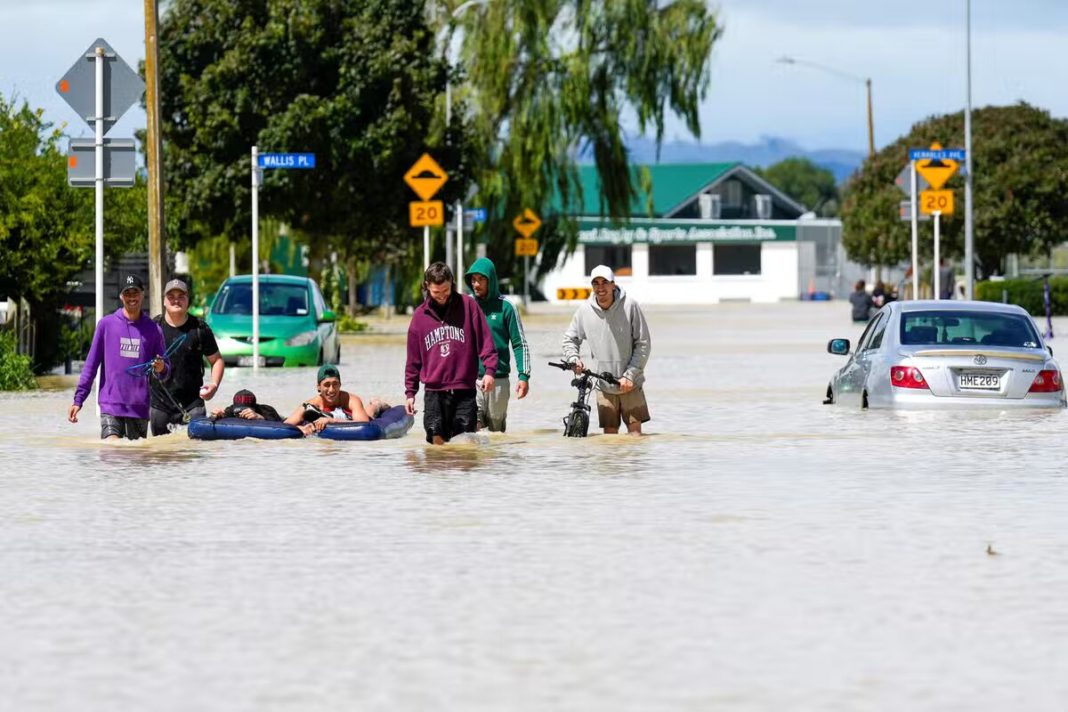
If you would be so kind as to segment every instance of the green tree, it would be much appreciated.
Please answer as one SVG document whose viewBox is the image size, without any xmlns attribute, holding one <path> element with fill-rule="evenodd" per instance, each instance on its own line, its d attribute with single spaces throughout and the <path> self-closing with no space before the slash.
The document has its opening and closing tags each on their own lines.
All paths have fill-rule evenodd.
<svg viewBox="0 0 1068 712">
<path fill-rule="evenodd" d="M 757 173 L 788 195 L 801 203 L 821 217 L 832 217 L 837 215 L 839 206 L 838 188 L 833 173 L 818 166 L 809 159 L 801 157 L 791 157 L 762 169 L 756 169 Z"/>
<path fill-rule="evenodd" d="M 62 132 L 43 118 L 43 110 L 32 110 L 26 102 L 19 106 L 0 97 L 0 214 L 0 295 L 26 299 L 37 324 L 36 369 L 43 370 L 54 364 L 59 356 L 60 321 L 57 312 L 70 291 L 69 283 L 81 271 L 92 268 L 95 246 L 93 191 L 68 187 L 66 157 L 61 148 Z M 144 182 L 141 178 L 134 189 L 105 191 L 105 257 L 110 257 L 130 251 L 143 250 L 146 243 L 146 198 Z"/>
<path fill-rule="evenodd" d="M 336 249 L 344 260 L 370 256 L 390 245 L 409 250 L 415 244 L 408 226 L 407 204 L 413 197 L 401 177 L 425 149 L 444 139 L 444 126 L 434 124 L 435 105 L 445 86 L 445 62 L 436 54 L 434 32 L 426 25 L 424 3 L 416 0 L 173 0 L 162 20 L 160 60 L 165 166 L 180 229 L 175 241 L 188 246 L 212 236 L 239 243 L 247 241 L 250 229 L 250 148 L 254 143 L 263 152 L 315 152 L 318 167 L 312 171 L 267 171 L 260 199 L 261 216 L 286 222 L 310 241 L 316 259 Z M 446 151 L 435 155 L 453 175 L 459 161 Z"/>
<path fill-rule="evenodd" d="M 1005 257 L 1011 253 L 1042 254 L 1068 238 L 1065 222 L 1068 217 L 1068 203 L 1063 199 L 1068 192 L 1068 121 L 1051 117 L 1047 111 L 1023 103 L 1005 107 L 986 107 L 973 111 L 973 151 L 974 242 L 978 276 L 1003 272 Z M 907 149 L 938 142 L 945 146 L 964 146 L 963 112 L 930 118 L 914 126 L 911 132 L 866 161 L 861 171 L 846 187 L 842 208 L 844 230 L 843 243 L 850 258 L 866 265 L 900 263 L 911 255 L 910 223 L 899 219 L 898 205 L 903 196 L 892 181 L 907 163 Z M 955 191 L 955 214 L 942 220 L 942 253 L 950 257 L 963 256 L 964 226 L 963 179 L 958 172 L 944 187 Z M 931 254 L 930 228 L 921 223 L 921 252 L 925 257 Z"/>
<path fill-rule="evenodd" d="M 510 0 L 472 7 L 463 14 L 462 64 L 468 72 L 462 93 L 479 155 L 474 177 L 478 187 L 478 200 L 494 218 L 486 227 L 493 256 L 507 275 L 513 259 L 511 218 L 527 207 L 546 217 L 551 206 L 562 206 L 559 217 L 548 220 L 538 236 L 544 242 L 540 270 L 550 270 L 560 252 L 573 247 L 577 228 L 568 217 L 580 202 L 576 155 L 591 155 L 603 183 L 602 213 L 624 220 L 636 191 L 624 141 L 623 116 L 633 114 L 640 132 L 653 131 L 659 144 L 663 137 L 667 112 L 680 116 L 691 133 L 699 135 L 698 105 L 708 89 L 710 53 L 722 30 L 705 0 L 678 0 L 662 3 L 639 0 Z"/>
</svg>

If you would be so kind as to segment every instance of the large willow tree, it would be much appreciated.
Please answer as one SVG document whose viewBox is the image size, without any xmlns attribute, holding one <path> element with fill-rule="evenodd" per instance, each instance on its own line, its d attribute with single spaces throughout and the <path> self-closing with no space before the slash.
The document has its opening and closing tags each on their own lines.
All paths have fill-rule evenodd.
<svg viewBox="0 0 1068 712">
<path fill-rule="evenodd" d="M 511 218 L 527 206 L 549 219 L 539 235 L 543 244 L 540 270 L 551 269 L 563 249 L 574 247 L 575 225 L 568 217 L 581 200 L 576 163 L 578 156 L 591 157 L 601 177 L 603 214 L 618 219 L 628 217 L 638 178 L 629 169 L 623 122 L 632 116 L 639 133 L 653 132 L 659 144 L 663 137 L 668 111 L 680 117 L 691 134 L 700 136 L 698 108 L 708 89 L 710 53 L 722 30 L 705 0 L 488 0 L 461 13 L 464 108 L 482 154 L 473 174 L 478 186 L 478 200 L 497 218 L 486 226 L 493 256 L 509 272 L 512 237 Z"/>
</svg>

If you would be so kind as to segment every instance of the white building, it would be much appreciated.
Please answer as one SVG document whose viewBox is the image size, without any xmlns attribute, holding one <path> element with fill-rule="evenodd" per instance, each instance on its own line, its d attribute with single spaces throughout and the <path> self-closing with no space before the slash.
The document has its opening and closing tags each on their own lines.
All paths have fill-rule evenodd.
<svg viewBox="0 0 1068 712">
<path fill-rule="evenodd" d="M 582 167 L 583 215 L 578 216 L 579 228 L 578 248 L 558 268 L 545 276 L 541 286 L 549 301 L 559 304 L 587 293 L 589 272 L 598 263 L 614 268 L 618 283 L 643 304 L 710 304 L 726 301 L 772 302 L 799 298 L 812 292 L 842 294 L 845 260 L 841 245 L 841 222 L 836 219 L 816 219 L 800 204 L 739 163 L 662 165 L 650 166 L 644 183 L 651 186 L 648 193 L 639 194 L 631 213 L 651 215 L 616 224 L 600 216 L 600 185 L 594 167 Z"/>
</svg>

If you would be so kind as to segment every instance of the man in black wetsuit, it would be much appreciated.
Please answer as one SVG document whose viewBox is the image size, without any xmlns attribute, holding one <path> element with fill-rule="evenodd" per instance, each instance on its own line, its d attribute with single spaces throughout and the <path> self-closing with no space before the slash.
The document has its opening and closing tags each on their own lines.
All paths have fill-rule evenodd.
<svg viewBox="0 0 1068 712">
<path fill-rule="evenodd" d="M 172 279 L 165 286 L 164 313 L 155 319 L 160 326 L 168 349 L 178 340 L 183 339 L 171 355 L 172 375 L 167 385 L 157 381 L 152 384 L 151 413 L 151 428 L 153 436 L 164 435 L 171 431 L 171 426 L 184 423 L 186 414 L 191 418 L 206 416 L 206 402 L 215 395 L 223 377 L 224 363 L 212 331 L 208 325 L 196 317 L 189 314 L 189 291 L 186 282 L 180 279 Z M 204 382 L 204 358 L 211 364 L 210 381 Z"/>
</svg>

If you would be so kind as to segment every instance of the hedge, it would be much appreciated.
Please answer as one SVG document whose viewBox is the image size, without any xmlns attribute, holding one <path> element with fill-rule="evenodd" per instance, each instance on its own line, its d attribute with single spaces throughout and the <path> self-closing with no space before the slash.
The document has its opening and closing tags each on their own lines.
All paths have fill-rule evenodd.
<svg viewBox="0 0 1068 712">
<path fill-rule="evenodd" d="M 1043 294 L 1043 281 L 1039 279 L 1008 279 L 1001 281 L 984 281 L 976 284 L 975 299 L 985 301 L 1002 302 L 1007 294 L 1007 302 L 1021 306 L 1034 316 L 1045 316 L 1045 310 Z M 1051 310 L 1053 315 L 1068 315 L 1068 277 L 1055 277 L 1049 278 Z"/>
<path fill-rule="evenodd" d="M 29 356 L 20 354 L 16 351 L 14 334 L 9 330 L 0 330 L 0 391 L 31 390 L 36 389 L 37 383 L 32 371 L 32 362 Z"/>
</svg>

